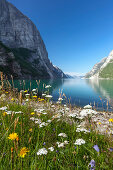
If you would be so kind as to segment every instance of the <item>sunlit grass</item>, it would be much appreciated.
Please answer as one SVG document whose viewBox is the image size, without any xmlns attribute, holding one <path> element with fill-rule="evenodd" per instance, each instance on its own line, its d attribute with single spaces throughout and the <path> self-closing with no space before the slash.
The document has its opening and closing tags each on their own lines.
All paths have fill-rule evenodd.
<svg viewBox="0 0 113 170">
<path fill-rule="evenodd" d="M 43 96 L 39 98 L 36 94 L 34 96 L 35 90 L 31 93 L 27 90 L 23 92 L 21 100 L 16 94 L 1 90 L 1 95 L 5 94 L 5 97 L 0 100 L 0 108 L 7 107 L 0 110 L 0 169 L 33 169 L 31 170 L 39 169 L 43 170 L 50 169 L 56 170 L 61 169 L 67 170 L 68 169 L 78 169 L 85 170 L 90 169 L 91 165 L 95 169 L 105 169 L 112 170 L 112 145 L 113 147 L 112 137 L 99 134 L 95 131 L 93 131 L 93 127 L 90 126 L 87 133 L 81 132 L 76 132 L 78 124 L 83 120 L 76 119 L 75 117 L 71 118 L 72 122 L 68 121 L 69 117 L 65 116 L 65 113 L 59 114 L 61 109 L 67 110 L 61 103 L 61 98 L 59 104 L 53 106 L 48 98 L 44 97 Z M 79 138 L 84 143 L 75 144 Z M 90 163 L 93 159 L 94 164 Z M 49 89 L 46 94 L 49 95 Z M 25 94 L 31 94 L 27 96 Z M 109 121 L 112 122 L 112 119 Z M 62 98 L 62 96 L 59 97 Z M 28 99 L 28 101 L 25 100 Z"/>
</svg>

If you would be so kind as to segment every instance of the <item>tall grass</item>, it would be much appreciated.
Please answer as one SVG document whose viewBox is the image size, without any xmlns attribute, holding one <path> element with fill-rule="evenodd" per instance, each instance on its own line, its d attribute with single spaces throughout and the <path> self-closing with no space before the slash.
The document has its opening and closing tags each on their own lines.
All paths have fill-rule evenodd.
<svg viewBox="0 0 113 170">
<path fill-rule="evenodd" d="M 98 132 L 93 130 L 93 125 L 90 121 L 89 131 L 88 133 L 80 132 L 76 132 L 78 126 L 80 122 L 80 120 L 76 118 L 72 118 L 70 123 L 69 117 L 65 115 L 65 106 L 61 105 L 61 103 L 53 105 L 49 100 L 49 106 L 47 105 L 48 99 L 40 100 L 45 97 L 38 98 L 38 92 L 34 99 L 34 92 L 22 91 L 18 93 L 14 93 L 14 86 L 11 91 L 11 87 L 7 85 L 7 90 L 5 87 L 1 89 L 0 93 L 2 97 L 1 96 L 0 103 L 0 119 L 0 169 L 3 170 L 5 169 L 10 170 L 21 170 L 19 169 L 26 170 L 30 169 L 33 170 L 55 170 L 62 169 L 60 170 L 77 169 L 84 170 L 93 169 L 93 168 L 98 170 L 101 169 L 111 170 L 113 168 L 112 159 L 112 145 L 113 147 L 112 137 L 98 134 Z M 77 145 L 74 144 L 77 139 L 83 139 L 85 142 L 85 144 Z M 19 137 L 12 140 L 8 138 L 12 133 L 16 133 Z M 20 150 L 25 147 L 27 149 L 23 157 L 20 156 Z M 44 155 L 44 151 L 38 155 L 38 150 L 45 147 L 46 151 Z M 92 159 L 95 161 L 95 165 L 89 165 Z M 41 123 L 38 123 L 39 119 L 42 122 L 46 122 L 41 128 Z M 58 136 L 61 133 L 65 133 L 67 137 Z M 99 151 L 95 150 L 94 147 L 95 146 L 99 147 Z M 55 149 L 52 151 L 48 150 L 51 146 Z M 28 93 L 31 95 L 28 97 L 24 94 Z M 59 97 L 62 98 L 62 91 Z M 36 81 L 38 86 L 40 82 Z M 64 109 L 64 113 L 60 112 Z M 45 89 L 45 91 L 49 92 L 50 91 Z M 8 108 L 2 108 L 6 106 Z M 44 94 L 44 87 L 43 92 Z"/>
</svg>

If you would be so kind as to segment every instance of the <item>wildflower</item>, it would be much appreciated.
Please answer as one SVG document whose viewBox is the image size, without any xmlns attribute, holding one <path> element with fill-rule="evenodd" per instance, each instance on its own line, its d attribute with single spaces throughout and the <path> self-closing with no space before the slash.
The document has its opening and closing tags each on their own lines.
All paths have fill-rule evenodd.
<svg viewBox="0 0 113 170">
<path fill-rule="evenodd" d="M 101 123 L 102 122 L 97 123 L 100 125 Z"/>
<path fill-rule="evenodd" d="M 109 122 L 113 122 L 113 121 L 112 117 L 110 120 L 109 118 Z"/>
<path fill-rule="evenodd" d="M 14 148 L 12 146 L 11 149 L 11 153 L 12 153 Z"/>
<path fill-rule="evenodd" d="M 99 149 L 98 145 L 94 145 L 93 147 L 98 153 L 99 151 Z"/>
<path fill-rule="evenodd" d="M 85 141 L 82 139 L 77 139 L 74 144 L 77 145 L 85 144 Z"/>
<path fill-rule="evenodd" d="M 25 90 L 24 93 L 27 93 L 27 90 Z"/>
<path fill-rule="evenodd" d="M 6 93 L 8 93 L 7 90 Z"/>
<path fill-rule="evenodd" d="M 46 86 L 44 87 L 46 88 L 50 88 L 52 86 L 48 85 Z"/>
<path fill-rule="evenodd" d="M 29 152 L 28 148 L 24 147 L 20 150 L 19 156 L 23 158 L 24 158 L 27 153 L 28 152 Z"/>
<path fill-rule="evenodd" d="M 39 126 L 40 128 L 44 126 L 47 126 L 48 124 L 49 123 L 42 122 Z"/>
<path fill-rule="evenodd" d="M 56 142 L 58 145 L 58 147 L 64 147 L 65 144 L 64 143 Z"/>
<path fill-rule="evenodd" d="M 50 151 L 54 151 L 54 149 L 55 148 L 52 147 L 48 148 Z"/>
<path fill-rule="evenodd" d="M 2 107 L 1 106 L 0 110 L 5 110 L 3 111 L 7 110 L 7 107 L 6 106 Z"/>
<path fill-rule="evenodd" d="M 43 141 L 43 145 L 46 145 L 45 141 L 44 143 Z"/>
<path fill-rule="evenodd" d="M 10 100 L 13 101 L 15 99 L 13 98 Z"/>
<path fill-rule="evenodd" d="M 64 143 L 64 144 L 68 144 L 70 142 L 65 140 Z"/>
<path fill-rule="evenodd" d="M 77 113 L 72 113 L 67 116 L 71 117 L 76 117 L 77 115 Z"/>
<path fill-rule="evenodd" d="M 42 94 L 42 96 L 46 96 L 46 94 Z"/>
<path fill-rule="evenodd" d="M 32 132 L 32 128 L 31 129 L 30 127 L 29 132 Z"/>
<path fill-rule="evenodd" d="M 53 121 L 51 120 L 47 120 L 48 123 L 51 123 Z"/>
<path fill-rule="evenodd" d="M 109 151 L 112 152 L 113 152 L 113 148 L 109 148 Z"/>
<path fill-rule="evenodd" d="M 64 99 L 60 98 L 59 97 L 58 101 L 62 101 Z"/>
<path fill-rule="evenodd" d="M 89 105 L 84 106 L 84 109 L 92 109 L 92 106 L 88 104 Z"/>
<path fill-rule="evenodd" d="M 31 115 L 34 115 L 35 113 L 36 112 L 31 112 Z"/>
<path fill-rule="evenodd" d="M 36 90 L 37 89 L 33 89 L 32 92 L 35 92 Z"/>
<path fill-rule="evenodd" d="M 78 128 L 77 127 L 76 132 L 85 132 L 83 133 L 91 132 L 89 131 L 84 128 Z"/>
<path fill-rule="evenodd" d="M 30 100 L 28 99 L 24 100 L 27 102 Z"/>
<path fill-rule="evenodd" d="M 7 114 L 7 112 L 3 112 L 3 116 L 6 116 Z"/>
<path fill-rule="evenodd" d="M 48 98 L 52 98 L 52 96 L 51 95 L 47 95 L 44 97 Z"/>
<path fill-rule="evenodd" d="M 18 137 L 17 133 L 13 133 L 9 135 L 8 139 L 14 140 L 18 138 Z"/>
<path fill-rule="evenodd" d="M 33 96 L 33 98 L 37 98 L 37 96 Z"/>
<path fill-rule="evenodd" d="M 57 136 L 63 137 L 67 137 L 68 136 L 64 133 L 61 133 Z"/>
<path fill-rule="evenodd" d="M 40 149 L 39 149 L 37 153 L 37 155 L 45 155 L 49 152 L 44 148 Z"/>
<path fill-rule="evenodd" d="M 95 167 L 95 161 L 93 160 L 91 160 L 89 164 L 91 167 L 90 169 L 93 170 L 92 168 Z"/>
<path fill-rule="evenodd" d="M 29 96 L 31 95 L 27 93 L 26 95 L 25 93 L 25 96 Z"/>
<path fill-rule="evenodd" d="M 41 114 L 45 115 L 48 113 L 45 112 Z"/>
</svg>

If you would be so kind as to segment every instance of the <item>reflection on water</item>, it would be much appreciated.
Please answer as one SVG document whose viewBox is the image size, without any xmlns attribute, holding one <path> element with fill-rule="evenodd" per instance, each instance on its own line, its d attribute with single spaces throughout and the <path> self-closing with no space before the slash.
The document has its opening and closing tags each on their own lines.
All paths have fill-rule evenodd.
<svg viewBox="0 0 113 170">
<path fill-rule="evenodd" d="M 109 108 L 110 110 L 112 105 L 113 107 L 113 80 L 97 80 L 79 79 L 56 79 L 54 80 L 43 80 L 39 81 L 39 79 L 36 83 L 36 80 L 32 80 L 31 83 L 31 87 L 30 85 L 30 81 L 27 80 L 23 82 L 23 80 L 16 80 L 14 81 L 15 87 L 18 87 L 20 91 L 20 89 L 29 89 L 38 88 L 39 92 L 41 91 L 44 92 L 43 84 L 47 84 L 46 85 L 50 84 L 52 87 L 50 91 L 53 96 L 53 101 L 57 101 L 59 97 L 59 89 L 63 91 L 63 92 L 66 96 L 69 102 L 70 99 L 71 104 L 81 106 L 83 106 L 91 103 L 93 107 L 94 105 L 95 104 L 98 109 L 105 109 L 107 101 L 109 101 L 110 108 L 109 106 Z M 65 104 L 65 99 L 64 102 Z"/>
</svg>

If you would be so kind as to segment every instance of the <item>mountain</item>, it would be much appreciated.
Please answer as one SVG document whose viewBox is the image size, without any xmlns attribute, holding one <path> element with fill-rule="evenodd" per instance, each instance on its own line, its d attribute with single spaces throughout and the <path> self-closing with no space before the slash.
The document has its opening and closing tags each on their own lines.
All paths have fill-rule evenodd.
<svg viewBox="0 0 113 170">
<path fill-rule="evenodd" d="M 66 77 L 64 73 L 61 71 L 60 73 L 57 68 L 53 66 L 48 57 L 48 54 L 44 43 L 39 32 L 36 27 L 30 19 L 24 15 L 14 6 L 10 3 L 5 0 L 0 0 L 0 71 L 4 71 L 6 75 L 7 74 L 11 74 L 16 78 L 62 78 L 62 74 L 65 78 Z M 11 72 L 10 73 L 10 68 L 11 66 L 15 67 L 15 69 L 11 68 Z M 7 69 L 5 69 L 5 66 L 7 66 Z"/>
<path fill-rule="evenodd" d="M 85 78 L 91 78 L 89 79 L 98 78 L 111 78 L 112 80 L 113 76 L 113 49 L 108 56 L 108 57 L 102 59 L 101 62 L 98 63 L 94 65 L 93 69 L 85 75 Z"/>
</svg>

